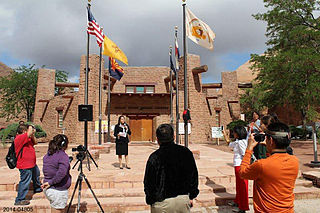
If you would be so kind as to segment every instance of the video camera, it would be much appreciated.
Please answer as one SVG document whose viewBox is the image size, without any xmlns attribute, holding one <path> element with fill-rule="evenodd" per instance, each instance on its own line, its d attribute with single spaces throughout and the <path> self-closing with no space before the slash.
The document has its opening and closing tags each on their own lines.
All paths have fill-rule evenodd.
<svg viewBox="0 0 320 213">
<path fill-rule="evenodd" d="M 259 143 L 264 141 L 265 139 L 265 134 L 257 134 L 255 135 L 254 136 L 254 140 Z"/>
<path fill-rule="evenodd" d="M 87 151 L 86 147 L 83 146 L 83 145 L 79 145 L 75 148 L 72 148 L 72 152 L 78 152 L 78 154 L 76 156 L 77 159 L 80 160 L 84 160 L 85 156 L 86 158 L 85 152 Z"/>
</svg>

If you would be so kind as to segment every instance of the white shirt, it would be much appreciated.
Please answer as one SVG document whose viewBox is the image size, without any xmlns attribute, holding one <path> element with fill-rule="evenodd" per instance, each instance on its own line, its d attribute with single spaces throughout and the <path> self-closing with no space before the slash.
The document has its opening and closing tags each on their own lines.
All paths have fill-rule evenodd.
<svg viewBox="0 0 320 213">
<path fill-rule="evenodd" d="M 122 137 L 126 137 L 127 135 L 127 131 L 128 131 L 126 127 L 125 129 L 126 124 L 123 125 L 121 124 L 118 126 L 122 128 L 122 132 L 119 132 L 119 135 Z"/>
<path fill-rule="evenodd" d="M 247 141 L 246 139 L 238 140 L 238 139 L 234 142 L 229 143 L 229 147 L 233 149 L 234 153 L 234 157 L 233 160 L 234 166 L 240 166 L 247 147 Z"/>
</svg>

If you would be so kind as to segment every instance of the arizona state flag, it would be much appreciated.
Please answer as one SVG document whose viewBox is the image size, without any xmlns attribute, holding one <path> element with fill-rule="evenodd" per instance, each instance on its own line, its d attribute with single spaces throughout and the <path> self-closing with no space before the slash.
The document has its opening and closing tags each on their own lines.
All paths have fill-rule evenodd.
<svg viewBox="0 0 320 213">
<path fill-rule="evenodd" d="M 215 34 L 208 25 L 194 15 L 189 8 L 187 8 L 186 15 L 186 31 L 188 38 L 197 44 L 201 46 L 210 50 L 213 50 L 213 43 L 215 36 Z"/>
<path fill-rule="evenodd" d="M 109 57 L 110 68 L 109 72 L 111 77 L 112 77 L 118 80 L 119 82 L 122 77 L 124 73 L 124 71 L 122 67 L 118 64 L 114 58 Z"/>
<path fill-rule="evenodd" d="M 127 65 L 128 65 L 128 61 L 127 57 L 121 49 L 110 39 L 105 35 L 103 45 L 103 52 L 102 54 L 121 61 Z"/>
</svg>

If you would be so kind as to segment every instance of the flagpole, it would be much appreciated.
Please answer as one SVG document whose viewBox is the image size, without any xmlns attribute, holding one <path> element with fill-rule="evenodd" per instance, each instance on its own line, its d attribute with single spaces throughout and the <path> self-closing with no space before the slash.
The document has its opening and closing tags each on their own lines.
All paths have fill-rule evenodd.
<svg viewBox="0 0 320 213">
<path fill-rule="evenodd" d="M 107 112 L 108 114 L 108 142 L 111 142 L 110 131 L 110 118 L 111 102 L 111 76 L 110 77 L 111 69 L 111 61 L 109 56 L 109 65 L 108 72 L 109 70 L 108 81 L 108 108 Z"/>
<path fill-rule="evenodd" d="M 187 50 L 186 31 L 186 0 L 183 0 L 183 5 L 182 3 L 183 9 L 183 37 L 184 55 L 184 110 L 187 110 L 188 108 L 188 87 L 187 82 L 188 84 L 187 75 Z M 188 147 L 188 123 L 186 120 L 184 123 L 184 139 L 185 147 Z"/>
<path fill-rule="evenodd" d="M 99 145 L 103 144 L 102 143 L 102 131 L 101 133 L 102 129 L 102 87 L 101 83 L 102 84 L 101 80 L 102 74 L 102 44 L 101 44 L 100 48 L 100 52 L 99 69 L 99 137 L 98 142 L 99 140 Z M 101 26 L 101 31 L 103 31 L 103 29 Z"/>
<path fill-rule="evenodd" d="M 178 57 L 179 56 L 175 55 L 176 63 L 176 73 L 175 71 L 176 79 L 176 144 L 178 144 L 180 143 L 179 136 L 179 117 L 180 119 L 179 110 L 179 73 L 178 75 L 179 65 Z M 177 36 L 178 28 L 176 25 L 175 30 L 175 42 L 177 42 Z"/>
<path fill-rule="evenodd" d="M 172 92 L 173 85 L 172 87 L 173 81 L 172 73 L 173 69 L 172 71 L 171 67 L 170 65 L 170 123 L 173 128 L 173 90 Z M 170 48 L 169 54 L 171 59 L 172 55 L 172 46 L 170 45 L 169 50 Z"/>
<path fill-rule="evenodd" d="M 84 103 L 86 105 L 88 105 L 88 84 L 89 66 L 89 47 L 90 35 L 91 34 L 87 33 L 87 59 L 86 63 L 85 80 L 85 86 Z M 84 146 L 86 150 L 88 146 L 88 122 L 87 119 L 84 123 Z M 88 3 L 88 7 L 90 10 L 91 5 L 89 1 Z"/>
</svg>

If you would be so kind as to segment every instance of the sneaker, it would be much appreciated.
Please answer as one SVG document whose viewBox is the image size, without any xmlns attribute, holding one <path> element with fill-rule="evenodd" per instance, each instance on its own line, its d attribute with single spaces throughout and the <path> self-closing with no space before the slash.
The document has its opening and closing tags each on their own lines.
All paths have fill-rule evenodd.
<svg viewBox="0 0 320 213">
<path fill-rule="evenodd" d="M 246 211 L 238 209 L 239 208 L 233 208 L 232 211 L 238 213 L 245 213 Z"/>
<path fill-rule="evenodd" d="M 34 194 L 43 192 L 43 189 L 40 188 L 36 190 L 35 189 Z"/>
<path fill-rule="evenodd" d="M 228 202 L 228 205 L 232 207 L 238 207 L 238 204 L 233 201 L 229 201 L 231 202 Z"/>
<path fill-rule="evenodd" d="M 30 203 L 31 202 L 27 200 L 23 200 L 21 201 L 15 202 L 14 205 L 29 205 Z"/>
<path fill-rule="evenodd" d="M 232 210 L 232 212 L 237 212 L 241 210 L 237 207 L 233 207 Z"/>
</svg>

